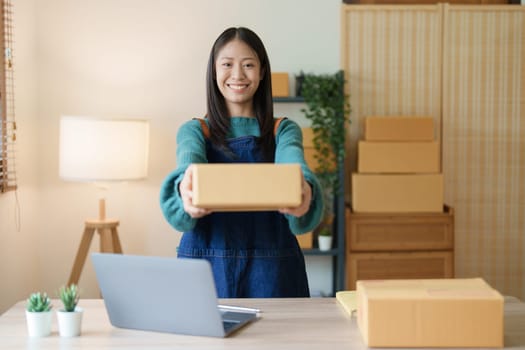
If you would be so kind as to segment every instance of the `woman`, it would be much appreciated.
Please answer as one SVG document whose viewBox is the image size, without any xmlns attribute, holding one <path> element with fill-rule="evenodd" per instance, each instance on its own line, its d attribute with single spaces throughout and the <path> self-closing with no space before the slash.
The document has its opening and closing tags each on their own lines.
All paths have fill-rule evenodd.
<svg viewBox="0 0 525 350">
<path fill-rule="evenodd" d="M 182 125 L 177 134 L 177 167 L 164 181 L 161 187 L 161 206 L 164 216 L 175 229 L 184 232 L 178 251 L 178 256 L 186 258 L 203 258 L 211 263 L 218 294 L 222 298 L 255 297 L 308 297 L 309 293 L 303 254 L 294 235 L 310 231 L 319 224 L 323 210 L 321 188 L 315 176 L 305 163 L 301 131 L 296 123 L 287 119 L 274 120 L 271 87 L 271 70 L 267 54 L 261 39 L 252 31 L 243 27 L 226 29 L 215 41 L 210 54 L 207 71 L 207 114 L 205 119 L 189 121 Z M 277 211 L 251 212 L 217 212 L 192 206 L 192 180 L 194 163 L 233 163 L 255 163 L 259 162 L 300 163 L 303 174 L 302 204 L 295 208 L 283 208 Z"/>
</svg>

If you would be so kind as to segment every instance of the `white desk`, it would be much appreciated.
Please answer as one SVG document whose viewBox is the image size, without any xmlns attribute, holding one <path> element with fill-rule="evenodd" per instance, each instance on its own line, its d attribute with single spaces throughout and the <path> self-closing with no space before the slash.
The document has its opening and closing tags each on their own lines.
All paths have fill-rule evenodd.
<svg viewBox="0 0 525 350">
<path fill-rule="evenodd" d="M 24 308 L 26 302 L 19 302 L 0 317 L 0 349 L 144 349 L 272 349 L 302 350 L 313 349 L 331 350 L 336 349 L 367 349 L 363 342 L 357 327 L 355 318 L 348 315 L 334 298 L 307 298 L 303 299 L 248 299 L 220 300 L 225 304 L 260 308 L 263 312 L 261 319 L 243 328 L 228 338 L 210 338 L 120 329 L 112 327 L 107 317 L 102 300 L 81 300 L 79 305 L 85 309 L 82 331 L 82 336 L 75 338 L 61 338 L 58 334 L 55 314 L 51 335 L 44 338 L 28 338 L 27 333 Z M 505 348 L 525 349 L 525 304 L 514 300 L 507 300 L 505 306 Z M 61 305 L 55 299 L 52 305 Z"/>
</svg>

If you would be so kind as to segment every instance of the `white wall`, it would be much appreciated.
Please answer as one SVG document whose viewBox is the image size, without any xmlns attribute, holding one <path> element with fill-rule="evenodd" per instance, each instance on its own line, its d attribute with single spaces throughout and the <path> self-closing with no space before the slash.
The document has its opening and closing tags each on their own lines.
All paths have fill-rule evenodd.
<svg viewBox="0 0 525 350">
<path fill-rule="evenodd" d="M 96 218 L 98 193 L 91 185 L 66 182 L 58 178 L 58 121 L 62 114 L 79 115 L 143 117 L 151 119 L 151 140 L 149 176 L 146 181 L 115 185 L 107 193 L 108 217 L 120 218 L 119 231 L 124 251 L 131 254 L 174 255 L 179 236 L 163 219 L 158 203 L 159 186 L 164 177 L 175 165 L 175 134 L 180 124 L 192 117 L 202 115 L 205 110 L 205 68 L 211 45 L 220 32 L 230 26 L 247 26 L 257 32 L 265 42 L 274 71 L 287 71 L 295 75 L 301 70 L 318 73 L 333 72 L 339 68 L 340 19 L 340 1 L 296 0 L 224 0 L 218 1 L 144 0 L 14 0 L 16 39 L 16 107 L 19 124 L 19 159 L 18 166 L 22 230 L 17 232 L 14 222 L 14 194 L 0 195 L 0 278 L 11 283 L 12 287 L 0 289 L 0 312 L 16 301 L 25 298 L 28 290 L 46 290 L 55 296 L 59 286 L 66 283 L 82 232 L 85 218 Z M 328 293 L 331 287 L 330 259 L 309 259 L 311 286 Z M 80 282 L 84 297 L 97 297 L 98 292 L 93 271 L 88 260 Z M 276 106 L 276 114 L 299 115 L 297 106 Z M 97 239 L 92 246 L 93 250 L 99 249 Z"/>
</svg>

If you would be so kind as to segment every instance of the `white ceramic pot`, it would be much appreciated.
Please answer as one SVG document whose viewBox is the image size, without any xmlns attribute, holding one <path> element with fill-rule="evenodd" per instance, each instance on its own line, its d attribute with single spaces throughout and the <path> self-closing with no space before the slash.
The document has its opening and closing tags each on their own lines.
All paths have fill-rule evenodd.
<svg viewBox="0 0 525 350">
<path fill-rule="evenodd" d="M 50 335 L 51 331 L 52 315 L 52 311 L 40 312 L 30 312 L 26 310 L 26 319 L 28 331 L 28 335 L 31 337 L 44 337 Z"/>
<path fill-rule="evenodd" d="M 74 312 L 70 312 L 59 310 L 57 312 L 59 335 L 62 337 L 75 337 L 80 335 L 83 312 L 82 308 L 77 307 Z"/>
<path fill-rule="evenodd" d="M 327 251 L 331 249 L 332 245 L 332 236 L 318 236 L 318 240 L 319 250 L 323 251 Z"/>
</svg>

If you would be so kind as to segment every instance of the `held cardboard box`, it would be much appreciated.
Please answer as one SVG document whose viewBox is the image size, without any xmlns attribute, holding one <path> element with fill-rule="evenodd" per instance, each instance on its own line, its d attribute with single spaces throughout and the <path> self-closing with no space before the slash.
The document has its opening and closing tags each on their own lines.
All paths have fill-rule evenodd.
<svg viewBox="0 0 525 350">
<path fill-rule="evenodd" d="M 289 97 L 289 78 L 288 73 L 282 72 L 272 72 L 271 74 L 272 84 L 272 93 L 274 97 Z"/>
<path fill-rule="evenodd" d="M 196 164 L 193 175 L 193 204 L 199 207 L 221 211 L 274 210 L 286 207 L 296 207 L 300 205 L 302 197 L 301 187 L 302 183 L 300 164 L 246 164 Z"/>
<path fill-rule="evenodd" d="M 389 213 L 418 212 L 442 212 L 443 208 L 443 174 L 366 174 L 352 173 L 352 206 L 355 213 L 376 213 L 380 212 Z"/>
<path fill-rule="evenodd" d="M 504 300 L 501 294 L 494 290 L 481 277 L 471 279 L 442 279 L 358 281 L 356 290 L 357 298 L 357 323 L 366 344 L 370 347 L 503 347 L 504 335 L 503 308 Z"/>
<path fill-rule="evenodd" d="M 432 117 L 400 116 L 391 116 L 387 117 L 379 116 L 370 116 L 365 118 L 365 135 L 364 139 L 367 141 L 434 141 L 434 122 Z"/>
<path fill-rule="evenodd" d="M 382 142 L 358 141 L 358 169 L 359 173 L 440 173 L 440 148 L 438 142 Z"/>
</svg>

